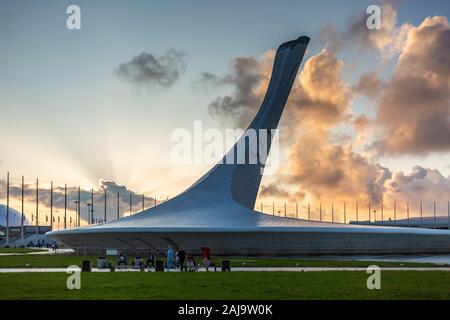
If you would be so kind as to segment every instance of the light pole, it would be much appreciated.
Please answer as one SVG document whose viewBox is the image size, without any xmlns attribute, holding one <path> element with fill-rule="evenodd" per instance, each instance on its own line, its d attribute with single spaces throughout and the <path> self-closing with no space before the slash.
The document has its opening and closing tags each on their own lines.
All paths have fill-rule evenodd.
<svg viewBox="0 0 450 320">
<path fill-rule="evenodd" d="M 434 221 L 434 229 L 436 229 L 436 201 L 434 201 L 433 205 Z"/>
<path fill-rule="evenodd" d="M 129 213 L 130 217 L 132 214 L 132 194 L 130 190 L 129 197 L 129 204 L 130 208 Z"/>
<path fill-rule="evenodd" d="M 9 176 L 9 172 L 7 172 L 7 200 L 6 217 L 6 244 L 8 247 L 9 243 L 9 194 L 10 188 L 9 183 L 10 185 Z"/>
<path fill-rule="evenodd" d="M 36 234 L 39 234 L 39 181 L 40 180 L 36 179 Z"/>
<path fill-rule="evenodd" d="M 104 222 L 108 221 L 107 220 L 107 191 L 105 187 L 104 192 Z"/>
<path fill-rule="evenodd" d="M 91 196 L 91 224 L 94 224 L 94 190 L 92 187 Z"/>
<path fill-rule="evenodd" d="M 121 193 L 117 192 L 117 219 L 120 219 L 120 194 Z"/>
<path fill-rule="evenodd" d="M 358 203 L 356 203 L 356 221 L 359 222 L 359 211 L 358 213 L 359 210 Z"/>
<path fill-rule="evenodd" d="M 344 223 L 345 225 L 347 220 L 346 217 L 346 204 L 344 201 Z"/>
<path fill-rule="evenodd" d="M 22 191 L 21 198 L 21 238 L 23 241 L 24 237 L 24 176 L 22 176 L 22 188 L 21 193 Z"/>
<path fill-rule="evenodd" d="M 92 224 L 91 213 L 91 203 L 87 203 L 86 206 L 87 204 L 88 212 L 88 220 L 89 224 Z"/>
<path fill-rule="evenodd" d="M 81 223 L 81 189 L 79 185 L 78 190 L 78 200 L 77 198 L 78 204 L 78 218 L 77 216 L 78 222 L 78 227 L 80 227 Z"/>
<path fill-rule="evenodd" d="M 394 204 L 394 220 L 397 225 L 397 218 L 396 213 L 397 215 L 397 209 L 395 201 Z"/>
<path fill-rule="evenodd" d="M 64 190 L 64 229 L 67 229 L 67 186 L 65 183 Z"/>
<path fill-rule="evenodd" d="M 410 215 L 409 202 L 407 202 L 407 222 L 409 228 L 410 226 Z"/>
<path fill-rule="evenodd" d="M 332 223 L 334 223 L 334 203 L 332 203 L 332 210 L 331 208 L 332 214 Z"/>
<path fill-rule="evenodd" d="M 53 217 L 53 181 L 51 181 L 50 194 L 50 214 L 51 230 L 53 230 L 53 219 L 52 221 Z"/>
<path fill-rule="evenodd" d="M 420 223 L 422 226 L 423 218 L 423 203 L 421 200 L 420 205 Z"/>
<path fill-rule="evenodd" d="M 320 203 L 319 208 L 320 218 L 320 222 L 322 222 L 322 203 Z"/>
<path fill-rule="evenodd" d="M 448 209 L 447 207 L 448 211 L 448 230 L 450 230 L 450 201 L 448 201 Z"/>
<path fill-rule="evenodd" d="M 78 220 L 79 222 L 78 218 L 79 214 L 79 201 L 74 201 L 74 203 L 76 206 L 76 210 L 75 225 L 77 225 L 79 228 Z"/>
</svg>

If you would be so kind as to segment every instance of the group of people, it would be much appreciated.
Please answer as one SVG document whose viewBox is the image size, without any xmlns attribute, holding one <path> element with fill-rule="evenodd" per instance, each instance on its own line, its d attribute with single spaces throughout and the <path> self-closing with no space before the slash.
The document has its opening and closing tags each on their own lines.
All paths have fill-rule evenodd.
<svg viewBox="0 0 450 320">
<path fill-rule="evenodd" d="M 58 248 L 58 243 L 55 241 L 50 242 L 42 240 L 38 240 L 35 244 L 32 240 L 27 243 L 27 247 L 30 248 L 47 248 L 52 249 L 53 252 L 57 252 Z"/>
<path fill-rule="evenodd" d="M 181 271 L 197 271 L 199 266 L 192 255 L 187 254 L 184 248 L 181 245 L 176 252 L 170 244 L 167 249 L 166 258 L 166 262 L 165 267 L 168 269 L 178 269 Z M 201 248 L 203 263 L 203 265 L 208 272 L 210 267 L 216 267 L 211 259 L 211 251 L 209 247 L 205 246 Z M 152 269 L 155 268 L 156 262 L 156 257 L 154 253 L 149 251 L 146 262 L 140 261 L 141 266 L 145 266 Z M 127 256 L 123 253 L 120 253 L 118 257 L 118 266 L 122 265 L 127 266 L 128 264 Z"/>
<path fill-rule="evenodd" d="M 181 245 L 175 253 L 173 247 L 169 244 L 167 252 L 167 259 L 166 266 L 168 269 L 172 269 L 177 268 L 181 271 L 185 270 L 188 271 L 195 271 L 198 269 L 198 265 L 194 258 L 194 256 L 187 254 L 183 247 Z M 203 263 L 203 265 L 206 269 L 208 272 L 210 267 L 214 267 L 214 264 L 211 259 L 211 252 L 209 247 L 205 246 L 201 248 Z"/>
</svg>

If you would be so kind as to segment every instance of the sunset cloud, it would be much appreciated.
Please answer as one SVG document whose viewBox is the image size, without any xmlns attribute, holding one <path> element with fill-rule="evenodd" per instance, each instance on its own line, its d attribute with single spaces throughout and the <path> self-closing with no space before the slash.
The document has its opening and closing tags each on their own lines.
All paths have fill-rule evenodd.
<svg viewBox="0 0 450 320">
<path fill-rule="evenodd" d="M 289 182 L 293 185 L 298 185 L 315 199 L 330 199 L 346 201 L 358 199 L 368 201 L 378 201 L 382 198 L 384 181 L 390 177 L 390 172 L 363 155 L 356 154 L 353 150 L 352 143 L 336 144 L 331 142 L 333 134 L 332 129 L 340 123 L 351 120 L 350 107 L 352 95 L 350 86 L 342 80 L 342 74 L 343 62 L 338 60 L 334 53 L 323 51 L 307 61 L 299 77 L 299 86 L 295 88 L 292 109 L 295 114 L 297 132 L 296 136 L 297 142 L 289 148 Z"/>
<path fill-rule="evenodd" d="M 378 73 L 376 72 L 370 72 L 362 74 L 358 81 L 358 82 L 353 89 L 355 93 L 369 97 L 367 98 L 376 99 L 380 95 L 385 86 Z"/>
<path fill-rule="evenodd" d="M 450 191 L 450 177 L 446 177 L 437 170 L 419 166 L 415 166 L 410 174 L 406 174 L 403 172 L 398 172 L 393 175 L 392 179 L 387 182 L 386 185 L 385 201 L 389 202 L 400 201 L 404 202 L 413 201 L 417 206 L 417 202 L 422 201 L 430 203 L 434 201 L 446 203 L 449 199 Z"/>
<path fill-rule="evenodd" d="M 421 155 L 437 152 L 450 151 L 450 38 L 449 23 L 445 17 L 429 17 L 416 27 L 406 22 L 399 26 L 394 1 L 385 1 L 382 5 L 382 30 L 368 30 L 366 26 L 367 15 L 353 16 L 345 30 L 337 31 L 326 27 L 322 30 L 328 42 L 328 48 L 306 60 L 293 88 L 287 104 L 281 130 L 282 143 L 287 155 L 287 163 L 279 172 L 280 178 L 273 178 L 262 186 L 259 194 L 260 198 L 307 199 L 314 201 L 370 202 L 374 204 L 417 197 L 422 191 L 425 198 L 443 199 L 448 196 L 448 178 L 437 170 L 416 165 L 411 174 L 393 172 L 379 163 L 379 155 Z M 269 82 L 275 50 L 270 50 L 261 58 L 243 57 L 234 59 L 230 74 L 222 77 L 206 73 L 202 75 L 205 83 L 214 86 L 229 86 L 233 89 L 230 95 L 216 98 L 210 105 L 211 114 L 225 118 L 242 127 L 246 126 L 257 111 Z M 341 43 L 355 43 L 363 49 L 374 50 L 379 57 L 379 65 L 385 65 L 387 58 L 396 57 L 393 74 L 382 79 L 380 70 L 366 71 L 358 76 L 354 85 L 343 81 L 344 63 L 336 56 Z M 353 113 L 353 103 L 356 96 L 364 96 L 374 102 L 375 116 Z M 338 132 L 343 127 L 354 134 Z"/>
<path fill-rule="evenodd" d="M 408 154 L 423 155 L 433 152 L 439 152 L 450 151 L 450 29 L 449 21 L 444 17 L 432 17 L 426 19 L 418 26 L 411 29 L 408 35 L 407 42 L 393 74 L 381 99 L 378 109 L 378 123 L 381 128 L 381 137 L 376 144 L 381 153 L 390 154 Z"/>
<path fill-rule="evenodd" d="M 398 20 L 396 7 L 398 1 L 384 1 L 381 5 L 381 29 L 374 29 L 372 30 L 367 27 L 367 21 L 370 15 L 365 12 L 351 16 L 344 28 L 340 29 L 331 24 L 324 25 L 318 35 L 319 41 L 322 42 L 329 51 L 336 52 L 351 44 L 365 51 L 373 51 L 384 59 L 388 59 L 400 53 L 405 45 L 407 34 L 411 27 L 411 25 L 407 23 L 398 26 Z"/>
</svg>

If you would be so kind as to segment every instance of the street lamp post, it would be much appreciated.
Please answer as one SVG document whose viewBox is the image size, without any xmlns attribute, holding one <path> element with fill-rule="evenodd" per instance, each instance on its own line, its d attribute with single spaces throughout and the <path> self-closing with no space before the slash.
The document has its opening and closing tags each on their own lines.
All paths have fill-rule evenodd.
<svg viewBox="0 0 450 320">
<path fill-rule="evenodd" d="M 410 226 L 410 215 L 409 202 L 407 202 L 407 222 L 409 228 Z"/>
<path fill-rule="evenodd" d="M 91 211 L 91 203 L 87 203 L 86 206 L 87 204 L 88 212 L 88 220 L 89 224 L 92 224 Z"/>
<path fill-rule="evenodd" d="M 51 181 L 50 192 L 50 222 L 51 230 L 53 230 L 53 199 L 53 181 Z"/>
<path fill-rule="evenodd" d="M 40 180 L 36 179 L 36 234 L 39 234 L 39 181 Z"/>
<path fill-rule="evenodd" d="M 92 187 L 91 196 L 91 224 L 94 224 L 94 190 Z"/>
<path fill-rule="evenodd" d="M 9 193 L 10 189 L 9 172 L 7 172 L 7 200 L 6 217 L 6 244 L 8 247 L 9 243 L 9 238 L 10 234 L 9 229 Z"/>
<path fill-rule="evenodd" d="M 67 184 L 65 184 L 64 189 L 64 229 L 67 229 Z"/>
<path fill-rule="evenodd" d="M 359 222 L 359 211 L 358 213 L 359 210 L 358 203 L 356 203 L 356 221 Z"/>
<path fill-rule="evenodd" d="M 129 204 L 130 208 L 129 213 L 130 217 L 132 214 L 132 194 L 130 190 L 129 197 Z"/>
<path fill-rule="evenodd" d="M 105 187 L 104 194 L 104 222 L 108 221 L 107 220 L 107 191 Z"/>
<path fill-rule="evenodd" d="M 21 238 L 23 241 L 24 237 L 24 176 L 22 176 L 22 188 L 21 193 L 22 191 L 21 198 Z"/>
<path fill-rule="evenodd" d="M 81 189 L 79 185 L 78 190 L 78 200 L 77 198 L 78 206 L 78 218 L 77 216 L 78 222 L 78 227 L 80 227 L 81 223 Z"/>
<path fill-rule="evenodd" d="M 433 205 L 434 221 L 434 229 L 436 229 L 436 201 L 434 201 Z"/>
<path fill-rule="evenodd" d="M 120 217 L 120 194 L 121 193 L 117 192 L 117 219 L 121 218 Z"/>
<path fill-rule="evenodd" d="M 344 201 L 344 224 L 348 223 L 347 222 L 346 215 L 346 204 Z"/>
<path fill-rule="evenodd" d="M 78 219 L 79 211 L 78 209 L 79 205 L 79 201 L 74 201 L 75 207 L 76 205 L 76 209 L 75 224 L 76 226 L 80 226 L 78 224 Z"/>
</svg>

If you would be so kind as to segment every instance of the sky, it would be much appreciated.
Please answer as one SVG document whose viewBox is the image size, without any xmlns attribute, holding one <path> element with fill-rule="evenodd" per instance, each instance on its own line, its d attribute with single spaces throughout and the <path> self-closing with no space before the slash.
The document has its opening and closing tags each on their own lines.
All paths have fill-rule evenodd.
<svg viewBox="0 0 450 320">
<path fill-rule="evenodd" d="M 23 174 L 30 183 L 38 176 L 46 186 L 51 180 L 60 186 L 64 184 L 102 190 L 104 180 L 140 193 L 172 197 L 187 188 L 208 169 L 210 165 L 175 165 L 171 159 L 171 133 L 178 128 L 193 129 L 194 121 L 202 121 L 205 128 L 235 128 L 248 122 L 256 112 L 268 80 L 274 50 L 279 44 L 307 34 L 312 40 L 281 124 L 282 167 L 277 175 L 264 178 L 260 199 L 357 200 L 379 202 L 383 199 L 425 197 L 450 198 L 450 146 L 446 141 L 450 132 L 449 71 L 450 42 L 448 22 L 450 3 L 444 0 L 364 1 L 129 1 L 50 1 L 2 0 L 0 6 L 0 174 L 5 177 L 8 170 L 16 181 Z M 366 9 L 371 3 L 382 6 L 382 30 L 376 33 L 367 33 L 360 21 L 367 18 Z M 77 4 L 81 10 L 81 30 L 68 30 L 66 7 Z M 416 48 L 422 38 L 432 50 L 430 54 Z M 330 110 L 321 110 L 325 104 L 337 110 L 334 118 L 328 117 Z M 153 63 L 151 70 L 141 70 L 143 63 Z M 223 97 L 228 97 L 235 103 L 228 106 Z M 414 88 L 412 83 L 422 83 L 424 87 Z M 322 83 L 315 81 L 317 75 L 321 75 Z M 321 154 L 314 146 L 321 145 Z M 423 68 L 415 67 L 419 61 Z"/>
</svg>

